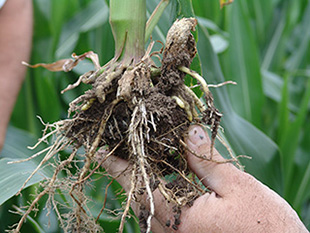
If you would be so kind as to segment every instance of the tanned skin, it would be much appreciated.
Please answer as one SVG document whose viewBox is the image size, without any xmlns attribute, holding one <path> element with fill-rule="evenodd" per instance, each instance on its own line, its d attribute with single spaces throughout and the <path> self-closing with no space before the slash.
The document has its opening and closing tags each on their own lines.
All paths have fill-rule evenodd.
<svg viewBox="0 0 310 233">
<path fill-rule="evenodd" d="M 0 10 L 0 78 L 0 152 L 4 144 L 6 131 L 15 102 L 22 83 L 24 79 L 26 68 L 20 63 L 23 61 L 28 61 L 31 52 L 32 32 L 33 25 L 32 4 L 32 0 L 8 0 Z"/>
</svg>

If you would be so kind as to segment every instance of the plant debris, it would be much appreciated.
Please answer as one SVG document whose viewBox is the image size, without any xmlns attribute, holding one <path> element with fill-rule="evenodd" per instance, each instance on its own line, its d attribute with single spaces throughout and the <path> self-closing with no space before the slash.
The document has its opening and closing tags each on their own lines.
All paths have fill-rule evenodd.
<svg viewBox="0 0 310 233">
<path fill-rule="evenodd" d="M 99 66 L 98 58 L 92 51 L 79 56 L 73 55 L 73 59 L 65 59 L 52 64 L 39 64 L 29 67 L 36 67 L 41 66 L 56 71 L 60 70 L 69 71 L 81 60 L 87 57 L 95 63 L 95 70 L 83 74 L 76 83 L 68 86 L 64 91 L 68 91 L 82 83 L 92 84 L 92 88 L 71 102 L 68 110 L 70 118 L 46 125 L 45 133 L 38 143 L 53 135 L 55 139 L 52 145 L 40 153 L 46 152 L 45 157 L 31 176 L 45 163 L 57 153 L 68 148 L 72 149 L 71 155 L 66 159 L 58 162 L 53 177 L 44 183 L 44 190 L 33 202 L 24 215 L 16 228 L 15 232 L 19 231 L 24 220 L 42 196 L 46 194 L 52 196 L 57 188 L 69 192 L 73 200 L 74 206 L 66 219 L 60 216 L 57 205 L 52 201 L 52 205 L 59 217 L 63 228 L 66 232 L 98 232 L 102 230 L 96 223 L 96 219 L 90 215 L 87 206 L 87 198 L 84 193 L 85 186 L 92 175 L 111 154 L 129 161 L 131 168 L 131 188 L 127 196 L 127 202 L 121 220 L 119 231 L 122 233 L 131 202 L 135 200 L 136 196 L 147 195 L 148 206 L 140 206 L 139 220 L 141 232 L 151 232 L 151 220 L 154 215 L 155 207 L 153 197 L 154 190 L 158 189 L 167 201 L 174 204 L 174 221 L 167 220 L 167 227 L 176 230 L 180 223 L 181 208 L 186 205 L 191 206 L 196 198 L 206 192 L 189 169 L 184 154 L 186 149 L 183 140 L 184 135 L 191 123 L 200 123 L 210 125 L 212 143 L 213 147 L 222 114 L 213 106 L 213 98 L 204 79 L 189 69 L 191 63 L 196 54 L 195 40 L 190 30 L 195 30 L 197 22 L 195 18 L 184 18 L 175 22 L 168 32 L 160 68 L 154 67 L 150 53 L 151 45 L 141 60 L 131 64 L 123 64 L 121 60 L 113 59 L 103 67 Z M 186 72 L 198 80 L 205 95 L 205 104 L 183 83 Z M 77 156 L 83 157 L 83 167 L 75 174 L 71 174 L 68 170 Z M 61 170 L 67 171 L 68 177 L 63 180 L 57 178 Z M 108 151 L 103 158 L 98 158 L 103 154 L 97 153 L 98 149 L 108 147 Z M 174 174 L 174 180 L 165 181 L 164 176 Z M 78 152 L 79 148 L 84 148 L 85 154 Z M 212 148 L 209 157 L 204 159 L 212 159 Z"/>
</svg>

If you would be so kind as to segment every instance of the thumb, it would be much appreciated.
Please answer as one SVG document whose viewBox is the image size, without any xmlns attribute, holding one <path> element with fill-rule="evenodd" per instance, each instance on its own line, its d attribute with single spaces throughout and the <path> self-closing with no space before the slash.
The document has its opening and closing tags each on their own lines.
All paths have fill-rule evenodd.
<svg viewBox="0 0 310 233">
<path fill-rule="evenodd" d="M 229 193 L 234 183 L 238 182 L 238 178 L 242 172 L 236 168 L 233 164 L 224 162 L 226 161 L 219 153 L 216 149 L 213 149 L 213 153 L 212 158 L 210 153 L 211 145 L 211 141 L 208 135 L 201 126 L 194 125 L 189 128 L 188 136 L 185 140 L 189 149 L 192 152 L 187 152 L 187 158 L 189 166 L 191 169 L 198 177 L 206 187 L 212 190 L 222 197 Z M 204 157 L 205 159 L 200 158 Z M 194 154 L 190 153 L 193 152 Z"/>
<path fill-rule="evenodd" d="M 112 177 L 123 187 L 127 193 L 130 189 L 131 181 L 130 183 L 131 172 L 132 168 L 128 161 L 112 155 L 111 154 L 110 156 L 108 151 L 102 148 L 100 148 L 96 154 L 96 158 L 98 162 L 99 163 L 103 162 L 101 166 L 105 169 L 108 174 Z M 101 160 L 105 160 L 104 162 Z"/>
</svg>

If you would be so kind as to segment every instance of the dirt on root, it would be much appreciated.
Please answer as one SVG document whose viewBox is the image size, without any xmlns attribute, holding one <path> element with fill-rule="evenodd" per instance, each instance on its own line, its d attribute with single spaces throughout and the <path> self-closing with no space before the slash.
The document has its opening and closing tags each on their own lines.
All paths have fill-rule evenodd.
<svg viewBox="0 0 310 233">
<path fill-rule="evenodd" d="M 132 166 L 131 177 L 132 190 L 128 194 L 127 204 L 124 211 L 120 228 L 120 232 L 129 210 L 130 202 L 135 200 L 137 195 L 147 195 L 148 205 L 140 205 L 140 211 L 138 215 L 141 232 L 150 232 L 151 226 L 151 220 L 154 215 L 155 209 L 153 198 L 153 191 L 158 188 L 166 201 L 174 206 L 174 221 L 167 220 L 166 227 L 176 231 L 180 222 L 181 208 L 186 205 L 191 206 L 196 198 L 205 193 L 204 188 L 197 184 L 195 176 L 190 170 L 184 156 L 186 148 L 181 142 L 191 123 L 204 123 L 209 124 L 212 132 L 212 141 L 214 141 L 221 116 L 213 105 L 212 93 L 205 93 L 207 106 L 202 107 L 197 98 L 184 83 L 185 73 L 178 68 L 183 67 L 189 67 L 197 52 L 194 38 L 190 31 L 194 30 L 197 23 L 195 18 L 184 18 L 175 22 L 168 32 L 160 68 L 155 67 L 151 59 L 152 54 L 147 54 L 138 62 L 130 64 L 124 64 L 120 61 L 113 61 L 95 71 L 89 72 L 81 76 L 81 81 L 92 85 L 92 88 L 71 102 L 69 110 L 70 119 L 56 123 L 58 137 L 65 138 L 66 146 L 72 145 L 74 153 L 82 146 L 85 151 L 85 162 L 78 175 L 70 186 L 70 194 L 76 205 L 77 211 L 70 217 L 78 219 L 74 223 L 81 221 L 80 212 L 87 213 L 84 209 L 84 199 L 79 199 L 84 190 L 85 176 L 91 173 L 91 163 L 98 163 L 96 154 L 99 148 L 106 147 L 116 156 L 129 161 Z M 51 189 L 56 180 L 51 180 L 46 188 Z M 58 144 L 54 148 L 64 148 L 59 143 L 63 140 L 56 140 Z M 65 165 L 56 169 L 55 176 Z M 174 178 L 165 181 L 167 175 Z M 74 85 L 69 86 L 66 90 L 72 89 Z M 79 225 L 72 228 L 79 229 Z M 161 72 L 153 72 L 154 69 Z"/>
<path fill-rule="evenodd" d="M 173 195 L 166 201 L 175 203 L 178 210 L 175 220 L 170 227 L 175 230 L 180 223 L 180 208 L 184 205 L 192 205 L 193 201 L 202 193 L 179 174 L 185 176 L 191 173 L 184 157 L 185 149 L 180 143 L 191 122 L 200 121 L 195 108 L 195 102 L 190 94 L 185 91 L 184 82 L 185 73 L 179 70 L 180 66 L 189 67 L 196 54 L 195 40 L 190 31 L 196 27 L 196 20 L 191 18 L 177 21 L 169 31 L 163 55 L 160 75 L 152 75 L 151 70 L 153 64 L 150 59 L 146 59 L 135 65 L 125 66 L 121 63 L 110 65 L 92 84 L 93 88 L 87 92 L 79 101 L 73 103 L 70 107 L 75 113 L 69 123 L 66 137 L 72 139 L 77 146 L 83 145 L 89 155 L 93 157 L 91 147 L 99 148 L 108 145 L 110 150 L 117 147 L 113 154 L 123 159 L 129 160 L 131 164 L 137 164 L 137 176 L 142 177 L 145 186 L 150 186 L 152 191 L 156 189 L 165 175 L 176 174 L 175 179 L 165 185 L 166 195 L 172 191 Z M 148 218 L 154 214 L 150 207 L 141 206 L 139 217 L 141 232 L 147 232 L 149 228 Z M 141 171 L 141 166 L 145 166 L 146 174 Z M 181 100 L 182 104 L 178 103 L 176 99 Z M 196 116 L 195 120 L 192 115 Z"/>
<path fill-rule="evenodd" d="M 185 149 L 180 142 L 192 121 L 198 119 L 193 119 L 192 112 L 195 108 L 194 100 L 184 89 L 184 79 L 185 73 L 177 69 L 181 66 L 189 67 L 196 54 L 195 40 L 190 31 L 196 27 L 196 20 L 191 18 L 177 21 L 169 31 L 163 55 L 160 75 L 152 75 L 151 71 L 152 63 L 148 58 L 133 66 L 126 67 L 121 64 L 112 65 L 92 83 L 93 88 L 86 93 L 84 97 L 70 106 L 71 110 L 75 111 L 65 136 L 74 140 L 77 146 L 83 145 L 88 153 L 92 153 L 90 148 L 95 144 L 96 148 L 108 145 L 110 149 L 117 147 L 113 154 L 123 159 L 129 160 L 132 164 L 136 163 L 138 167 L 144 166 L 148 174 L 154 174 L 148 178 L 138 168 L 138 176 L 144 177 L 144 185 L 151 185 L 152 190 L 156 190 L 160 178 L 175 173 L 177 178 L 164 186 L 175 194 L 167 201 L 174 201 L 178 206 L 185 205 L 191 205 L 193 201 L 200 193 L 177 173 L 186 175 L 190 173 L 184 154 Z M 141 232 L 146 232 L 148 228 L 147 223 L 148 217 L 154 213 L 144 207 L 139 215 Z M 180 219 L 176 217 L 176 224 L 172 224 L 171 228 L 177 228 Z M 186 106 L 178 104 L 176 98 L 181 100 Z M 80 108 L 86 105 L 91 105 L 85 111 Z M 146 157 L 143 166 L 139 157 Z M 152 180 L 155 185 L 147 184 L 147 179 Z M 143 152 L 139 152 L 141 145 Z"/>
</svg>

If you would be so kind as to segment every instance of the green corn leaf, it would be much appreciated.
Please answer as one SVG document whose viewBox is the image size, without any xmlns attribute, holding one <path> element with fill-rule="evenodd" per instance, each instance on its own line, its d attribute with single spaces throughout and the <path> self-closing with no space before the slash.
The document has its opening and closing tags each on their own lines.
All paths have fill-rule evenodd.
<svg viewBox="0 0 310 233">
<path fill-rule="evenodd" d="M 289 121 L 289 107 L 288 109 L 289 95 L 288 88 L 289 80 L 288 76 L 286 76 L 282 90 L 282 95 L 281 102 L 279 106 L 279 123 L 280 127 L 278 129 L 278 141 L 281 143 L 288 127 Z"/>
<path fill-rule="evenodd" d="M 221 11 L 220 8 L 220 1 L 215 0 L 203 0 L 205 1 L 197 0 L 193 0 L 193 5 L 195 10 L 195 14 L 198 16 L 210 19 L 211 20 L 217 24 L 215 25 L 219 25 L 221 20 L 221 16 L 223 12 L 223 8 Z"/>
<path fill-rule="evenodd" d="M 293 205 L 297 210 L 300 210 L 302 204 L 309 198 L 309 194 L 308 190 L 310 189 L 310 163 L 308 163 L 308 165 L 304 173 L 301 181 L 295 196 L 294 198 Z"/>
<path fill-rule="evenodd" d="M 17 129 L 13 127 L 9 127 L 6 139 L 5 145 L 1 153 L 0 160 L 0 185 L 1 189 L 0 200 L 0 205 L 16 194 L 22 186 L 25 181 L 36 167 L 37 167 L 39 158 L 31 160 L 26 162 L 13 164 L 6 164 L 11 161 L 16 161 L 27 158 L 34 154 L 35 152 L 27 149 L 27 146 L 36 144 L 36 140 L 34 136 L 24 131 Z M 42 167 L 33 177 L 26 186 L 27 187 L 38 182 L 47 177 L 51 177 L 53 173 L 49 167 Z"/>
<path fill-rule="evenodd" d="M 148 18 L 148 20 L 146 25 L 145 40 L 147 41 L 149 39 L 152 32 L 156 26 L 166 8 L 169 4 L 169 0 L 162 0 L 156 7 L 156 13 L 154 8 L 153 14 Z M 149 2 L 151 2 L 150 0 Z"/>
<path fill-rule="evenodd" d="M 172 20 L 171 24 L 177 19 L 183 18 L 186 17 L 195 17 L 195 16 L 192 4 L 192 0 L 180 0 L 176 1 L 172 1 L 172 10 L 173 8 L 172 16 Z M 197 42 L 198 32 L 196 31 L 192 32 Z"/>
<path fill-rule="evenodd" d="M 27 72 L 26 80 L 25 81 L 19 95 L 11 117 L 11 123 L 15 126 L 28 131 L 29 132 L 33 134 L 35 134 L 38 132 L 38 128 L 36 120 L 33 116 L 36 114 L 34 97 L 33 95 L 34 89 L 33 91 L 34 87 L 32 84 L 30 77 L 30 72 Z"/>
<path fill-rule="evenodd" d="M 302 220 L 303 218 L 303 222 L 309 231 L 310 228 L 310 205 L 309 203 L 305 203 L 303 206 L 303 210 L 301 214 Z"/>
<path fill-rule="evenodd" d="M 228 88 L 224 86 L 220 88 L 212 89 L 216 106 L 223 112 L 222 124 L 225 129 L 225 135 L 236 155 L 247 155 L 252 157 L 252 160 L 244 159 L 242 161 L 246 166 L 246 171 L 247 171 L 255 176 L 260 180 L 282 194 L 282 184 L 281 173 L 279 163 L 279 153 L 277 145 L 266 135 L 251 124 L 236 114 L 232 108 L 231 101 L 228 94 Z M 208 34 L 205 28 L 199 27 L 199 36 L 198 49 L 202 63 L 203 74 L 208 83 L 219 83 L 224 81 L 223 74 L 217 57 L 213 50 Z M 230 86 L 229 89 L 235 88 L 235 86 Z"/>
<path fill-rule="evenodd" d="M 213 31 L 215 33 L 216 33 L 226 38 L 230 37 L 229 36 L 229 34 L 221 29 L 218 25 L 214 24 L 216 23 L 206 18 L 200 17 L 196 17 L 198 20 L 200 25 L 208 29 L 210 31 L 208 32 Z"/>
<path fill-rule="evenodd" d="M 157 25 L 154 28 L 151 34 L 152 38 L 152 40 L 156 42 L 154 45 L 152 52 L 154 51 L 158 51 L 162 48 L 162 44 L 159 43 L 155 41 L 158 41 L 165 42 L 165 38 L 170 26 L 171 26 L 171 11 L 172 11 L 171 7 L 172 5 L 170 0 L 169 3 L 165 10 L 163 12 L 159 20 Z M 147 18 L 149 18 L 152 13 L 158 4 L 159 4 L 160 0 L 152 0 L 150 1 L 146 1 L 147 14 Z M 155 58 L 154 61 L 157 66 L 161 66 L 159 60 Z M 149 43 L 149 40 L 146 44 L 147 47 Z"/>
<path fill-rule="evenodd" d="M 275 73 L 269 71 L 264 69 L 262 69 L 263 81 L 264 94 L 271 99 L 277 102 L 280 102 L 281 100 L 281 89 L 283 86 L 283 82 L 282 78 Z"/>
<path fill-rule="evenodd" d="M 61 33 L 61 29 L 63 25 L 63 21 L 66 20 L 66 17 L 68 13 L 68 9 L 74 9 L 74 4 L 71 0 L 67 1 L 56 0 L 51 2 L 51 14 L 50 24 L 51 33 L 54 35 L 53 40 L 53 48 L 55 48 L 58 42 L 60 33 Z"/>
<path fill-rule="evenodd" d="M 262 86 L 262 80 L 260 71 L 258 51 L 254 38 L 253 31 L 251 28 L 249 18 L 247 17 L 245 7 L 247 1 L 236 1 L 232 6 L 229 22 L 230 44 L 227 55 L 229 60 L 226 64 L 229 64 L 229 78 L 237 82 L 238 83 L 237 87 L 230 89 L 230 98 L 232 101 L 232 105 L 236 111 L 238 113 L 243 117 L 258 127 L 261 127 L 262 108 L 264 101 L 264 96 Z"/>
<path fill-rule="evenodd" d="M 283 48 L 283 46 L 282 46 L 285 41 L 283 34 L 285 34 L 285 14 L 283 11 L 280 18 L 281 20 L 276 25 L 273 29 L 274 32 L 271 38 L 269 38 L 269 43 L 266 44 L 267 49 L 263 56 L 262 63 L 261 67 L 266 70 L 268 70 L 273 64 L 274 63 L 279 61 L 281 57 L 281 53 Z M 279 57 L 278 59 L 276 58 Z"/>
<path fill-rule="evenodd" d="M 274 13 L 276 2 L 274 1 L 264 0 L 260 0 L 262 1 L 247 1 L 247 7 L 249 10 L 249 14 L 247 18 L 251 19 L 251 22 L 254 27 L 255 37 L 256 41 L 258 41 L 260 45 L 260 48 L 263 48 L 266 43 L 268 44 L 269 43 L 268 39 L 269 39 L 268 35 L 269 31 L 265 29 L 270 27 L 270 22 Z"/>
<path fill-rule="evenodd" d="M 300 27 L 298 33 L 299 38 L 296 42 L 297 47 L 293 52 L 289 59 L 287 60 L 286 64 L 286 68 L 289 70 L 293 70 L 299 68 L 300 64 L 302 64 L 302 62 L 305 56 L 309 56 L 309 52 L 308 52 L 307 48 L 309 48 L 310 33 L 309 21 L 310 23 L 310 2 L 308 2 L 307 7 L 304 12 L 302 20 L 299 26 Z"/>
<path fill-rule="evenodd" d="M 67 57 L 71 55 L 70 53 L 76 45 L 79 38 L 80 33 L 88 31 L 97 27 L 101 26 L 106 23 L 107 23 L 108 19 L 108 7 L 104 1 L 100 0 L 95 0 L 90 3 L 87 7 L 79 12 L 70 20 L 64 25 L 61 34 L 58 47 L 56 51 L 56 57 L 58 58 Z"/>
<path fill-rule="evenodd" d="M 41 116 L 44 122 L 53 122 L 58 120 L 60 116 L 61 110 L 61 108 L 59 100 L 59 93 L 57 93 L 54 87 L 54 84 L 51 78 L 55 78 L 56 75 L 51 73 L 47 74 L 47 72 L 43 72 L 46 73 L 46 74 L 51 77 L 40 77 L 40 73 L 42 76 L 42 71 L 38 70 L 34 70 L 33 73 L 37 74 L 35 79 L 34 80 L 35 86 L 34 91 L 35 89 L 36 98 L 38 105 L 38 110 L 37 114 Z"/>
<path fill-rule="evenodd" d="M 32 171 L 36 168 L 36 164 L 32 163 L 17 164 L 11 165 L 7 164 L 8 162 L 13 160 L 6 158 L 2 158 L 4 159 L 0 159 L 0 174 L 1 182 L 0 180 L 1 190 L 0 201 L 0 205 L 16 194 L 22 186 L 25 181 L 27 178 L 26 176 L 31 174 Z M 42 180 L 43 176 L 42 178 L 39 174 L 33 177 L 28 183 L 25 188 Z"/>
<path fill-rule="evenodd" d="M 283 162 L 283 166 L 285 182 L 285 192 L 286 196 L 290 199 L 293 191 L 291 189 L 291 184 L 293 177 L 294 161 L 299 141 L 299 136 L 303 126 L 305 124 L 307 113 L 308 107 L 310 100 L 310 81 L 309 81 L 303 98 L 301 104 L 300 109 L 297 116 L 293 123 L 291 123 L 284 135 L 282 141 L 280 142 L 280 146 L 283 156 L 282 160 Z"/>
</svg>

